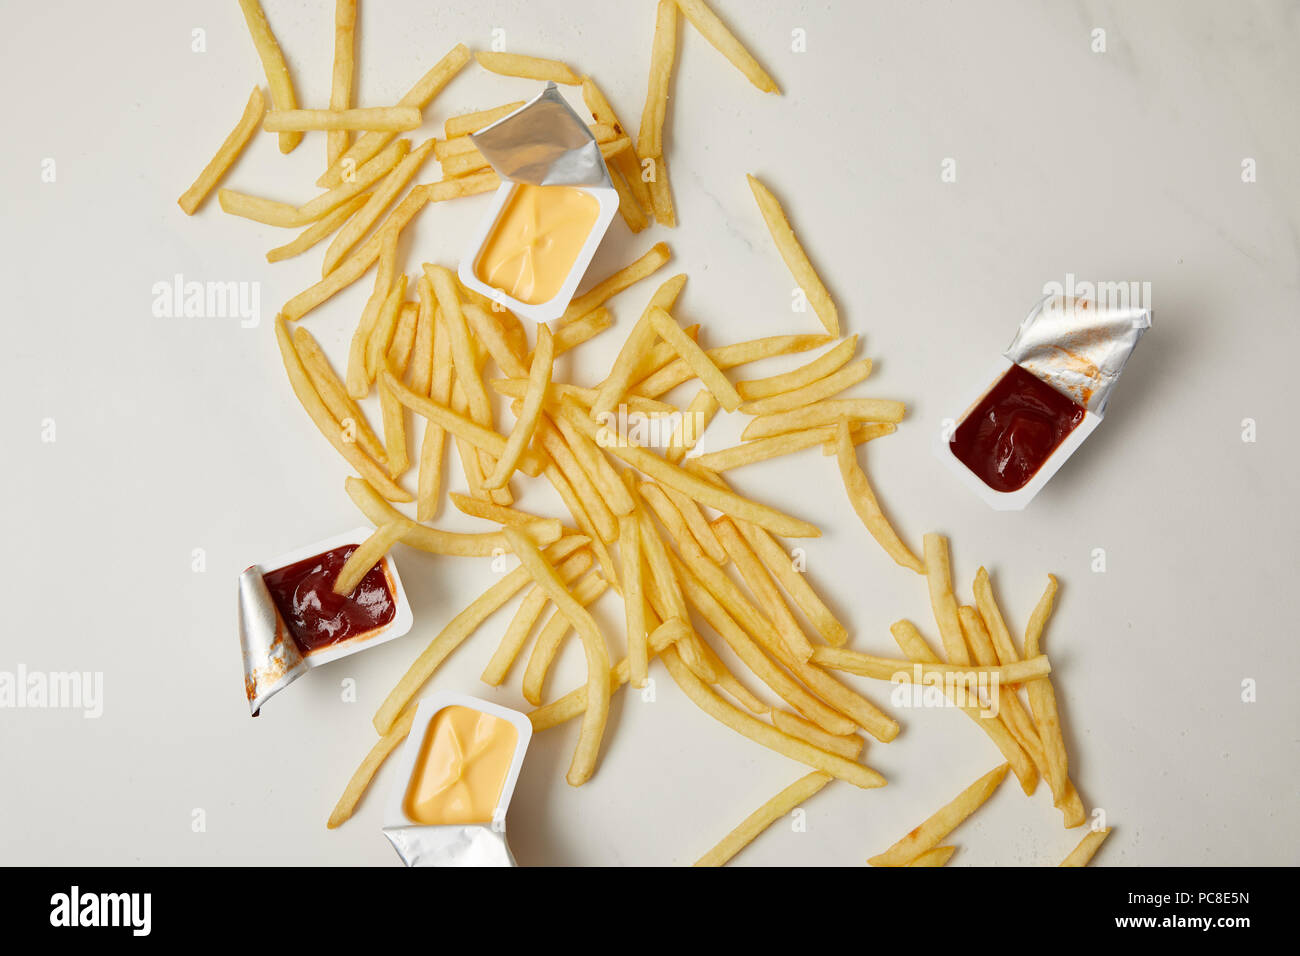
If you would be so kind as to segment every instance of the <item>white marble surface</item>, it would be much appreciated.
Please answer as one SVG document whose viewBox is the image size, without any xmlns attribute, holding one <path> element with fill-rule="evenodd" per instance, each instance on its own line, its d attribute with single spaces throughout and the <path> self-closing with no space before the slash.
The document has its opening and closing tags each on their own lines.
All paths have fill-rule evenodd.
<svg viewBox="0 0 1300 956">
<path fill-rule="evenodd" d="M 906 399 L 907 423 L 864 455 L 880 496 L 909 541 L 934 528 L 950 534 L 963 591 L 981 562 L 993 571 L 1013 626 L 1022 626 L 1049 570 L 1063 579 L 1061 602 L 1047 638 L 1080 792 L 1116 826 L 1099 864 L 1298 863 L 1296 493 L 1295 381 L 1300 272 L 1299 5 L 1293 2 L 855 3 L 716 2 L 785 88 L 782 98 L 762 96 L 684 25 L 667 133 L 681 227 L 632 236 L 618 223 L 593 268 L 600 274 L 663 238 L 691 278 L 679 310 L 714 343 L 817 326 L 789 309 L 789 282 L 744 184 L 754 170 L 777 189 L 877 372 L 856 393 Z M 4 381 L 0 669 L 102 671 L 103 717 L 53 710 L 0 711 L 0 861 L 74 863 L 397 863 L 378 829 L 387 773 L 351 823 L 331 834 L 322 823 L 372 736 L 370 713 L 426 640 L 494 575 L 486 563 L 396 552 L 418 619 L 412 635 L 312 674 L 248 719 L 234 627 L 235 574 L 252 561 L 356 525 L 340 462 L 293 403 L 272 340 L 273 310 L 316 276 L 320 252 L 270 267 L 261 254 L 284 237 L 208 206 L 188 220 L 174 203 L 236 116 L 260 70 L 234 4 L 153 3 L 127 21 L 113 4 L 48 2 L 11 10 L 0 48 L 8 111 L 0 168 L 3 203 Z M 576 726 L 536 738 L 509 819 L 521 864 L 688 864 L 757 805 L 803 772 L 700 715 L 656 666 L 657 701 L 619 695 L 599 773 L 579 791 L 563 781 Z M 1151 281 L 1157 320 L 1116 391 L 1106 422 L 1024 514 L 994 514 L 969 495 L 928 454 L 929 439 L 975 371 L 1001 350 L 1043 285 L 1066 277 Z M 458 39 L 483 49 L 501 27 L 512 50 L 561 56 L 596 76 L 631 125 L 644 98 L 653 3 L 481 2 L 363 4 L 359 94 L 365 104 L 389 103 Z M 866 753 L 891 784 L 868 794 L 839 783 L 809 802 L 806 834 L 774 827 L 737 861 L 746 864 L 861 864 L 999 760 L 986 738 L 953 711 L 904 712 L 901 737 Z M 921 582 L 890 564 L 858 525 L 828 460 L 813 451 L 736 473 L 736 484 L 826 529 L 808 548 L 809 573 L 854 629 L 853 647 L 890 653 L 889 622 L 908 615 L 933 632 Z M 1055 864 L 1075 842 L 1044 792 L 1026 800 L 1011 783 L 955 834 L 956 864 Z M 262 323 L 153 317 L 152 286 L 178 273 L 195 280 L 260 282 Z M 266 0 L 307 105 L 327 98 L 332 4 Z M 227 184 L 296 202 L 308 198 L 325 149 L 317 134 L 286 158 L 260 135 Z M 404 249 L 406 267 L 456 260 L 482 199 L 428 211 Z M 534 86 L 469 69 L 429 109 L 429 133 L 449 114 L 525 96 Z M 451 660 L 434 685 L 485 691 L 476 678 L 506 622 L 501 614 Z M 332 355 L 340 355 L 366 294 L 359 284 L 307 321 Z M 606 334 L 562 374 L 590 383 L 611 358 L 622 335 Z M 580 654 L 569 647 L 550 686 L 558 694 L 582 679 Z M 640 286 L 614 302 L 624 331 L 651 290 Z M 705 448 L 730 444 L 740 420 L 719 422 Z M 553 509 L 550 494 L 530 488 L 521 505 Z M 617 647 L 619 604 L 599 606 Z M 1242 703 L 1242 680 L 1257 680 L 1258 702 Z M 357 681 L 357 702 L 339 700 L 344 678 Z M 1106 549 L 1106 573 L 1090 570 L 1093 548 Z M 807 53 L 790 51 L 794 29 L 806 30 Z M 206 30 L 206 53 L 191 52 L 193 29 Z M 957 182 L 940 181 L 945 158 L 956 160 Z M 1106 52 L 1091 51 L 1093 29 L 1106 30 Z M 1257 441 L 1242 442 L 1243 419 L 1256 422 Z M 488 696 L 520 706 L 514 688 Z"/>
</svg>

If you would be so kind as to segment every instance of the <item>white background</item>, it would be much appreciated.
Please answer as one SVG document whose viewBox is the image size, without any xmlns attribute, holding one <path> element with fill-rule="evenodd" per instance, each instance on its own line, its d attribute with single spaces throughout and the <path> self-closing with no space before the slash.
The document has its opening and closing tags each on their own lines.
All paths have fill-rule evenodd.
<svg viewBox="0 0 1300 956">
<path fill-rule="evenodd" d="M 979 564 L 989 566 L 1013 629 L 1022 628 L 1050 570 L 1063 580 L 1058 610 L 1047 634 L 1077 787 L 1116 827 L 1099 864 L 1298 863 L 1295 402 L 1300 264 L 1299 6 L 1294 3 L 793 3 L 717 0 L 717 7 L 785 88 L 784 97 L 761 95 L 683 22 L 666 136 L 681 227 L 632 236 L 617 221 L 591 272 L 600 276 L 663 238 L 690 279 L 677 313 L 713 344 L 819 327 L 814 315 L 790 312 L 790 283 L 743 180 L 753 170 L 776 189 L 876 373 L 854 393 L 904 399 L 910 414 L 898 433 L 862 453 L 883 503 L 908 541 L 931 529 L 949 533 L 962 596 Z M 272 338 L 274 310 L 318 275 L 321 250 L 272 266 L 262 256 L 287 234 L 222 214 L 213 200 L 190 219 L 174 203 L 234 122 L 261 71 L 235 3 L 11 4 L 2 43 L 7 139 L 0 156 L 4 309 L 0 669 L 102 671 L 106 688 L 102 719 L 57 710 L 0 710 L 0 861 L 14 863 L 397 863 L 378 828 L 388 772 L 345 828 L 327 833 L 325 817 L 374 735 L 368 719 L 393 682 L 447 619 L 496 578 L 487 561 L 395 552 L 418 621 L 410 636 L 312 673 L 248 718 L 234 621 L 236 576 L 245 566 L 360 523 L 341 486 L 347 470 L 293 401 Z M 579 791 L 563 782 L 577 724 L 535 738 L 510 813 L 509 836 L 521 864 L 684 864 L 692 861 L 759 804 L 805 772 L 698 713 L 656 664 L 657 701 L 617 695 L 599 772 Z M 991 513 L 930 457 L 931 437 L 1049 281 L 1085 279 L 1151 281 L 1157 320 L 1125 373 L 1103 425 L 1024 514 Z M 457 41 L 485 49 L 498 26 L 513 51 L 562 57 L 595 77 L 633 128 L 644 98 L 654 3 L 517 2 L 360 4 L 359 103 L 389 104 Z M 808 833 L 777 825 L 737 860 L 746 864 L 861 864 L 1000 760 L 987 738 L 954 711 L 899 712 L 903 734 L 865 753 L 891 784 L 867 793 L 837 782 L 808 803 Z M 934 636 L 922 581 L 891 564 L 855 519 L 830 460 L 813 451 L 733 473 L 736 485 L 825 529 L 807 548 L 809 575 L 852 627 L 854 648 L 890 654 L 889 623 L 908 615 Z M 1075 844 L 1045 790 L 1027 800 L 1011 781 L 953 837 L 956 864 L 1054 864 Z M 266 2 L 304 105 L 327 102 L 333 2 Z M 225 184 L 296 203 L 309 198 L 325 152 L 323 133 L 282 158 L 272 135 L 258 135 Z M 154 317 L 152 286 L 179 273 L 188 280 L 260 282 L 262 322 Z M 402 251 L 408 273 L 427 260 L 453 265 L 486 197 L 426 210 Z M 538 86 L 469 67 L 426 111 L 426 136 L 449 115 L 529 96 Z M 495 616 L 432 681 L 522 707 L 516 683 L 494 692 L 477 681 L 510 612 Z M 583 384 L 600 378 L 654 283 L 615 299 L 618 324 L 558 372 Z M 371 283 L 368 277 L 305 320 L 336 360 L 342 353 Z M 547 687 L 550 698 L 580 683 L 584 668 L 575 642 Z M 558 504 L 541 482 L 517 483 L 521 506 L 549 511 Z M 602 602 L 598 613 L 621 654 L 620 604 Z M 733 443 L 742 420 L 712 428 L 705 450 Z M 940 182 L 944 158 L 957 160 L 957 183 Z M 357 680 L 359 701 L 340 701 L 343 679 Z M 790 51 L 794 29 L 807 30 L 807 53 Z M 441 527 L 475 527 L 444 507 Z M 1090 52 L 1095 27 L 1106 29 L 1107 52 Z M 1240 701 L 1246 678 L 1258 681 L 1258 702 Z M 1257 161 L 1258 183 L 1241 182 L 1246 157 Z M 191 52 L 193 29 L 206 30 L 207 52 Z M 1090 570 L 1094 548 L 1106 549 L 1106 573 Z M 56 161 L 57 181 L 41 182 L 43 160 Z M 1258 441 L 1242 442 L 1245 418 L 1257 422 Z M 193 549 L 206 552 L 206 572 L 191 570 Z"/>
</svg>

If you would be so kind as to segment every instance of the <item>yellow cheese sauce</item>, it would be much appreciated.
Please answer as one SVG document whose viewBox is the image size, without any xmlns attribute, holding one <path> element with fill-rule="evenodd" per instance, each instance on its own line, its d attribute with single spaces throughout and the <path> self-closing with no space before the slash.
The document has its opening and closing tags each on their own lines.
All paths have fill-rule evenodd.
<svg viewBox="0 0 1300 956">
<path fill-rule="evenodd" d="M 516 186 L 504 206 L 475 264 L 475 273 L 480 280 L 531 306 L 547 302 L 558 294 L 593 228 L 600 213 L 599 201 L 588 192 L 572 186 L 541 186 L 520 183 Z"/>
<path fill-rule="evenodd" d="M 403 808 L 410 820 L 428 825 L 491 823 L 518 743 L 518 730 L 507 720 L 464 706 L 452 705 L 438 711 L 428 726 L 405 797 Z"/>
</svg>

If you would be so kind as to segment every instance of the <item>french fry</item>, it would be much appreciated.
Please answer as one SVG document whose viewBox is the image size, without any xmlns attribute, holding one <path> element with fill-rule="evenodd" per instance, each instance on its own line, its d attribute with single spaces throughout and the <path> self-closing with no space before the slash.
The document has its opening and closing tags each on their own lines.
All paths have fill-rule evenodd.
<svg viewBox="0 0 1300 956">
<path fill-rule="evenodd" d="M 574 787 L 587 781 L 593 773 L 608 712 L 610 690 L 608 653 L 604 638 L 592 617 L 569 592 L 551 565 L 519 529 L 505 528 L 504 532 L 523 568 L 547 593 L 553 603 L 568 619 L 582 640 L 588 665 L 587 705 L 583 713 L 581 735 L 565 779 Z"/>
<path fill-rule="evenodd" d="M 407 708 L 387 732 L 374 744 L 350 779 L 344 791 L 332 811 L 327 823 L 328 829 L 334 829 L 351 818 L 357 805 L 380 767 L 387 758 L 409 734 L 417 710 L 413 706 Z"/>
<path fill-rule="evenodd" d="M 636 148 L 617 155 L 614 159 L 614 166 L 622 176 L 642 214 L 642 219 L 652 211 L 649 188 L 642 178 L 641 158 Z M 583 76 L 582 91 L 584 101 L 596 121 L 620 130 L 625 128 L 607 99 L 591 77 Z"/>
<path fill-rule="evenodd" d="M 477 51 L 474 55 L 480 66 L 490 71 L 498 74 L 566 85 L 578 85 L 581 81 L 567 65 L 557 60 L 503 52 Z"/>
<path fill-rule="evenodd" d="M 405 523 L 401 541 L 408 546 L 428 553 L 466 557 L 490 556 L 502 549 L 508 549 L 508 543 L 500 532 L 470 533 L 446 531 L 419 524 L 406 518 L 389 505 L 369 483 L 350 476 L 345 482 L 345 490 L 358 508 L 376 526 L 394 522 Z M 563 529 L 558 519 L 540 519 L 524 528 L 540 546 L 550 545 L 561 537 Z"/>
<path fill-rule="evenodd" d="M 529 365 L 516 355 L 507 338 L 505 329 L 490 314 L 475 303 L 466 302 L 462 304 L 461 311 L 470 329 L 480 344 L 484 346 L 502 372 L 513 378 L 530 378 Z M 555 347 L 552 341 L 552 352 Z"/>
<path fill-rule="evenodd" d="M 940 846 L 927 851 L 921 854 L 905 865 L 909 867 L 941 867 L 947 864 L 956 850 L 956 846 Z"/>
<path fill-rule="evenodd" d="M 532 362 L 529 391 L 524 400 L 522 410 L 507 440 L 504 450 L 497 460 L 496 470 L 484 481 L 484 487 L 491 489 L 503 487 L 513 473 L 533 436 L 542 413 L 543 404 L 551 378 L 553 358 L 553 347 L 549 328 L 543 324 L 538 326 L 538 346 Z"/>
<path fill-rule="evenodd" d="M 539 421 L 538 434 L 540 446 L 561 471 L 577 495 L 600 540 L 605 543 L 613 542 L 619 536 L 616 518 L 571 449 L 548 417 L 544 417 Z"/>
<path fill-rule="evenodd" d="M 333 233 L 357 211 L 368 199 L 368 194 L 356 195 L 319 220 L 307 227 L 300 235 L 290 242 L 272 249 L 266 253 L 267 262 L 276 262 L 296 256 L 308 250 Z"/>
<path fill-rule="evenodd" d="M 442 58 L 397 102 L 397 106 L 413 106 L 422 111 L 453 77 L 469 62 L 470 52 L 464 44 L 458 44 Z M 317 181 L 317 185 L 326 188 L 331 188 L 346 180 L 349 175 L 387 145 L 395 134 L 381 131 L 371 131 L 363 134 L 340 156 L 330 166 Z"/>
<path fill-rule="evenodd" d="M 450 117 L 444 123 L 444 134 L 448 140 L 475 132 L 514 112 L 525 105 L 525 101 L 515 101 L 496 107 Z"/>
<path fill-rule="evenodd" d="M 912 662 L 869 655 L 843 648 L 820 646 L 812 649 L 811 661 L 831 668 L 880 680 L 893 681 L 901 674 L 909 678 L 918 673 L 922 678 L 930 676 L 967 675 L 996 679 L 1000 682 L 1010 684 L 1045 676 L 1052 670 L 1046 656 L 1041 655 L 1011 664 L 989 666 Z"/>
<path fill-rule="evenodd" d="M 648 315 L 643 315 L 633 327 L 620 351 L 610 372 L 601 386 L 590 410 L 591 417 L 598 420 L 613 415 L 615 408 L 624 397 L 645 351 L 653 341 L 654 329 Z"/>
<path fill-rule="evenodd" d="M 638 134 L 637 151 L 640 156 L 657 159 L 663 155 L 662 134 L 668 102 L 671 77 L 676 54 L 676 42 L 678 6 L 674 0 L 661 0 L 658 4 L 651 53 L 648 89 Z"/>
<path fill-rule="evenodd" d="M 558 322 L 561 327 L 595 310 L 614 296 L 651 275 L 668 262 L 672 254 L 666 243 L 659 242 L 635 261 L 602 280 L 585 293 L 575 298 L 566 309 Z"/>
<path fill-rule="evenodd" d="M 998 659 L 1002 663 L 1011 663 L 1020 659 L 1009 630 L 994 597 L 989 575 L 982 565 L 977 572 L 973 587 L 976 605 L 994 644 Z"/>
<path fill-rule="evenodd" d="M 365 363 L 366 378 L 368 382 L 376 379 L 395 332 L 405 298 L 408 277 L 402 273 L 396 280 L 378 311 L 366 342 Z"/>
<path fill-rule="evenodd" d="M 1062 867 L 1082 867 L 1088 864 L 1111 831 L 1110 826 L 1106 828 L 1089 832 L 1058 866 Z"/>
<path fill-rule="evenodd" d="M 434 140 L 430 139 L 410 151 L 392 170 L 371 195 L 366 204 L 344 227 L 334 239 L 326 251 L 322 268 L 322 276 L 327 276 L 336 268 L 346 255 L 408 183 L 431 153 Z"/>
<path fill-rule="evenodd" d="M 465 391 L 472 419 L 481 426 L 491 426 L 492 417 L 490 404 L 475 362 L 467 327 L 452 273 L 443 266 L 425 264 L 424 271 L 431 280 L 443 322 L 443 327 L 448 333 L 455 373 Z M 504 449 L 504 441 L 501 449 L 491 452 L 498 457 Z"/>
<path fill-rule="evenodd" d="M 759 400 L 806 386 L 835 372 L 851 359 L 856 350 L 858 338 L 856 334 L 844 339 L 835 346 L 812 361 L 787 372 L 764 378 L 738 382 L 736 388 L 741 397 L 747 401 Z"/>
<path fill-rule="evenodd" d="M 422 273 L 418 278 L 416 288 L 418 305 L 412 353 L 407 376 L 407 382 L 412 391 L 418 395 L 428 395 L 432 384 L 436 328 L 437 324 L 436 307 L 431 284 Z"/>
<path fill-rule="evenodd" d="M 841 735 L 829 734 L 817 725 L 794 714 L 778 709 L 772 709 L 771 716 L 774 726 L 779 730 L 791 736 L 805 741 L 827 752 L 834 753 L 851 760 L 856 760 L 861 753 L 865 743 L 864 739 L 856 733 Z"/>
<path fill-rule="evenodd" d="M 641 540 L 638 520 L 634 514 L 626 514 L 619 517 L 619 548 L 621 565 L 630 679 L 634 687 L 642 687 L 646 681 L 649 655 L 649 635 L 646 621 L 644 588 L 643 584 Z"/>
<path fill-rule="evenodd" d="M 363 542 L 355 548 L 337 575 L 331 590 L 337 595 L 344 596 L 351 595 L 365 576 L 404 534 L 412 524 L 408 519 L 390 521 L 381 525 Z"/>
<path fill-rule="evenodd" d="M 821 772 L 813 772 L 802 777 L 763 804 L 694 864 L 698 867 L 716 867 L 724 865 L 778 819 L 790 813 L 803 802 L 818 792 L 832 779 L 831 775 Z"/>
<path fill-rule="evenodd" d="M 411 144 L 408 138 L 400 138 L 389 144 L 364 164 L 356 169 L 352 177 L 298 207 L 297 212 L 301 221 L 306 222 L 316 220 L 341 204 L 362 193 L 389 174 L 404 159 L 409 155 Z"/>
<path fill-rule="evenodd" d="M 633 498 L 613 467 L 588 436 L 574 427 L 567 417 L 561 413 L 550 420 L 559 431 L 574 456 L 597 490 L 603 501 L 613 515 L 620 516 L 630 513 L 634 507 Z"/>
<path fill-rule="evenodd" d="M 803 292 L 829 334 L 838 337 L 841 331 L 837 307 L 794 233 L 786 215 L 775 195 L 752 174 L 747 179 L 764 220 L 778 250 L 799 287 Z"/>
<path fill-rule="evenodd" d="M 765 358 L 800 352 L 819 347 L 830 341 L 828 336 L 804 334 L 766 337 L 705 350 L 709 358 L 719 369 L 725 370 Z M 677 359 L 647 377 L 633 387 L 635 393 L 654 398 L 689 380 L 694 374 L 682 359 Z"/>
<path fill-rule="evenodd" d="M 557 357 L 574 348 L 611 327 L 613 323 L 613 315 L 607 307 L 601 307 L 567 325 L 554 334 L 554 348 Z"/>
<path fill-rule="evenodd" d="M 287 110 L 296 108 L 296 99 L 291 78 L 280 47 L 267 21 L 259 0 L 239 0 L 239 4 L 267 79 L 272 102 L 275 109 Z M 302 132 L 286 132 L 279 135 L 279 146 L 281 153 L 290 153 L 302 139 Z"/>
<path fill-rule="evenodd" d="M 280 315 L 276 320 L 276 335 L 282 358 L 293 391 L 315 425 L 342 456 L 385 497 L 395 501 L 410 501 L 412 496 L 392 481 L 386 473 L 353 442 L 345 440 L 342 429 L 332 416 L 315 388 L 294 346 L 285 319 Z"/>
<path fill-rule="evenodd" d="M 429 520 L 436 514 L 442 479 L 446 432 L 443 426 L 433 419 L 428 419 L 422 439 L 418 477 L 417 516 L 421 521 Z M 430 400 L 446 408 L 451 399 L 452 363 L 449 338 L 439 313 L 434 310 L 435 329 L 432 376 L 428 393 Z M 429 283 L 430 296 L 433 289 Z"/>
<path fill-rule="evenodd" d="M 847 640 L 847 630 L 806 580 L 801 572 L 796 570 L 789 554 L 762 528 L 744 521 L 737 521 L 737 526 L 744 538 L 825 641 L 832 646 L 842 646 Z"/>
<path fill-rule="evenodd" d="M 946 658 L 951 664 L 969 664 L 970 660 L 960 625 L 957 603 L 952 589 L 949 550 L 947 538 L 936 533 L 927 533 L 923 540 L 924 565 L 932 610 L 940 632 Z"/>
<path fill-rule="evenodd" d="M 884 852 L 873 857 L 868 862 L 874 866 L 903 866 L 935 847 L 989 798 L 1005 777 L 1009 768 L 1007 764 L 1003 764 L 979 778 L 955 798 Z"/>
<path fill-rule="evenodd" d="M 998 717 L 1012 734 L 1046 780 L 1046 758 L 1032 718 L 1024 708 L 1015 690 L 1015 685 L 1006 674 L 998 682 L 999 711 Z M 959 607 L 959 616 L 964 636 L 976 663 L 982 667 L 999 665 L 997 654 L 987 630 L 974 607 L 964 606 Z M 1021 667 L 1021 662 L 1015 661 L 1003 667 Z"/>
<path fill-rule="evenodd" d="M 386 381 L 381 381 L 378 388 L 389 474 L 395 479 L 404 474 L 409 467 L 409 457 L 404 410 Z"/>
<path fill-rule="evenodd" d="M 349 395 L 355 400 L 363 399 L 369 392 L 372 379 L 368 366 L 368 346 L 372 333 L 391 291 L 396 269 L 398 235 L 392 234 L 387 237 L 380 254 L 374 286 L 350 342 L 345 379 Z"/>
<path fill-rule="evenodd" d="M 781 732 L 721 699 L 683 663 L 674 645 L 663 650 L 660 655 L 674 681 L 700 709 L 741 735 L 794 760 L 865 789 L 883 786 L 886 781 L 875 770 L 834 754 L 830 754 Z"/>
<path fill-rule="evenodd" d="M 342 110 L 350 107 L 354 72 L 354 61 L 356 0 L 336 0 L 334 46 L 331 76 L 331 91 L 329 105 L 332 110 Z M 345 131 L 330 132 L 327 138 L 327 169 L 347 149 L 350 141 L 350 134 Z"/>
<path fill-rule="evenodd" d="M 729 412 L 735 411 L 741 404 L 741 398 L 731 383 L 693 339 L 686 335 L 673 317 L 661 308 L 650 309 L 650 323 L 655 333 L 672 347 L 714 397 L 722 408 Z"/>
<path fill-rule="evenodd" d="M 354 425 L 355 439 L 365 453 L 374 459 L 379 464 L 387 464 L 387 453 L 368 423 L 361 409 L 348 394 L 343 383 L 337 376 L 313 336 L 305 328 L 299 327 L 293 332 L 293 343 L 313 386 L 336 421 L 346 429 L 349 421 Z"/>
<path fill-rule="evenodd" d="M 422 121 L 421 112 L 414 107 L 394 106 L 389 107 L 357 108 L 338 110 L 304 109 L 273 109 L 267 113 L 263 122 L 263 130 L 270 132 L 345 131 L 371 131 L 400 132 L 418 128 Z"/>
<path fill-rule="evenodd" d="M 834 453 L 838 450 L 837 429 L 832 425 L 826 425 L 770 436 L 695 457 L 691 461 L 712 471 L 719 472 L 789 454 L 820 444 L 830 444 Z M 895 432 L 895 425 L 882 423 L 866 423 L 853 427 L 849 433 L 854 446 Z"/>
<path fill-rule="evenodd" d="M 847 421 L 841 421 L 838 430 L 838 461 L 841 478 L 850 501 L 863 524 L 889 556 L 898 564 L 919 574 L 926 574 L 926 569 L 919 558 L 905 545 L 881 510 L 867 477 L 859 464 Z"/>
<path fill-rule="evenodd" d="M 758 400 L 745 402 L 740 405 L 740 410 L 752 416 L 770 415 L 808 406 L 837 394 L 868 377 L 872 368 L 872 360 L 860 359 L 846 365 L 835 372 L 806 386 Z"/>
<path fill-rule="evenodd" d="M 762 68 L 754 58 L 703 0 L 677 0 L 677 5 L 691 24 L 756 87 L 763 92 L 780 94 L 779 86 Z"/>
<path fill-rule="evenodd" d="M 653 212 L 657 221 L 666 228 L 675 228 L 677 224 L 675 209 L 667 161 L 663 155 L 646 161 L 652 163 L 653 173 L 647 185 L 650 193 Z"/>
<path fill-rule="evenodd" d="M 683 412 L 682 416 L 669 441 L 665 456 L 668 461 L 674 464 L 679 464 L 685 456 L 698 442 L 720 407 L 717 400 L 707 388 L 702 388 L 694 397 Z"/>
<path fill-rule="evenodd" d="M 479 499 L 452 491 L 449 496 L 453 505 L 464 514 L 504 525 L 523 527 L 545 519 L 533 514 Z"/>
<path fill-rule="evenodd" d="M 1050 679 L 1042 678 L 1026 683 L 1025 689 L 1046 757 L 1048 783 L 1058 807 L 1064 803 L 1068 781 L 1068 761 L 1053 687 Z M 1030 617 L 1024 640 L 1024 653 L 1027 658 L 1038 655 L 1042 633 L 1053 606 L 1058 585 L 1056 577 L 1048 574 L 1048 585 Z"/>
<path fill-rule="evenodd" d="M 211 191 L 235 162 L 257 128 L 266 110 L 265 99 L 260 87 L 255 86 L 252 91 L 239 121 L 193 183 L 178 199 L 178 204 L 187 215 L 193 215 Z"/>
<path fill-rule="evenodd" d="M 694 500 L 671 486 L 664 486 L 661 491 L 670 501 L 673 507 L 680 515 L 689 530 L 690 536 L 710 559 L 719 565 L 727 561 L 726 554 L 713 529 Z"/>
<path fill-rule="evenodd" d="M 533 578 L 522 564 L 503 577 L 456 615 L 421 653 L 385 699 L 372 720 L 379 734 L 386 734 L 422 686 L 450 654 L 471 635 L 484 620 L 508 601 Z M 548 548 L 547 555 L 552 561 L 561 560 L 587 543 L 587 539 L 579 534 L 560 539 Z"/>
<path fill-rule="evenodd" d="M 834 425 L 843 420 L 894 424 L 901 420 L 905 412 L 905 405 L 899 401 L 861 398 L 818 401 L 782 412 L 760 415 L 751 421 L 741 435 L 746 440 L 753 440 L 821 426 Z"/>
<path fill-rule="evenodd" d="M 535 707 L 541 704 L 545 679 L 564 639 L 571 627 L 570 619 L 561 611 L 557 610 L 547 622 L 540 633 L 528 661 L 522 683 L 522 692 L 525 699 Z M 597 572 L 591 572 L 571 590 L 572 598 L 585 608 L 608 589 L 608 582 Z"/>
<path fill-rule="evenodd" d="M 760 606 L 774 626 L 791 655 L 804 662 L 813 656 L 813 648 L 781 596 L 769 572 L 730 519 L 724 518 L 714 524 L 718 539 L 750 590 L 758 600 Z"/>
<path fill-rule="evenodd" d="M 538 618 L 549 602 L 549 597 L 540 586 L 535 585 L 524 597 L 512 618 L 501 641 L 481 676 L 482 681 L 492 686 L 498 686 L 504 681 L 520 652 Z M 576 552 L 561 562 L 557 570 L 566 587 L 588 570 L 594 561 L 590 550 L 585 549 Z"/>
</svg>

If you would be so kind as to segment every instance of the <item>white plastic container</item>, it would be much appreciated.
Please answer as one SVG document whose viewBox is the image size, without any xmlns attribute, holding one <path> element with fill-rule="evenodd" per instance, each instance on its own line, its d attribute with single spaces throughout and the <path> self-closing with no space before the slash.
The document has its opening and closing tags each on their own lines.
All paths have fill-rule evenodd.
<svg viewBox="0 0 1300 956">
<path fill-rule="evenodd" d="M 496 191 L 490 211 L 473 234 L 469 251 L 460 261 L 458 275 L 463 285 L 486 296 L 521 317 L 537 322 L 545 322 L 561 316 L 571 301 L 604 236 L 618 211 L 619 201 L 617 192 L 613 187 L 589 186 L 573 186 L 595 197 L 599 205 L 598 215 L 585 242 L 556 295 L 544 302 L 533 304 L 525 303 L 480 279 L 477 274 L 477 265 L 505 207 L 520 184 L 506 180 Z"/>
<path fill-rule="evenodd" d="M 394 615 L 387 623 L 333 644 L 302 653 L 281 617 L 262 575 L 348 545 L 359 545 L 375 532 L 370 526 L 359 528 L 301 547 L 268 561 L 252 565 L 241 574 L 239 581 L 239 628 L 244 661 L 246 691 L 251 711 L 255 716 L 266 700 L 310 669 L 400 637 L 409 631 L 413 623 L 412 611 L 395 564 L 387 554 L 377 562 L 383 573 L 395 606 Z"/>
<path fill-rule="evenodd" d="M 506 814 L 532 734 L 532 724 L 525 714 L 464 694 L 450 691 L 431 694 L 420 701 L 413 724 L 399 755 L 396 776 L 389 792 L 384 818 L 383 831 L 407 866 L 516 866 L 506 839 Z M 500 718 L 513 725 L 517 733 L 515 751 L 490 823 L 482 824 L 427 825 L 411 819 L 405 811 L 405 800 L 428 729 L 436 715 L 445 708 L 458 705 Z"/>
</svg>

